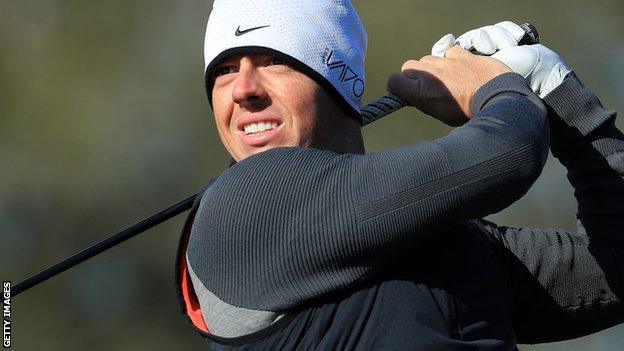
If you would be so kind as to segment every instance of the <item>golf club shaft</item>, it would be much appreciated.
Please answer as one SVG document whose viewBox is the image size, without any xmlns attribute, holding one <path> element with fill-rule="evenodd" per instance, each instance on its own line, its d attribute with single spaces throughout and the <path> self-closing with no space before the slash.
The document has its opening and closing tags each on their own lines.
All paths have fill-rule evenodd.
<svg viewBox="0 0 624 351">
<path fill-rule="evenodd" d="M 35 286 L 50 278 L 63 272 L 68 269 L 141 233 L 191 208 L 195 199 L 198 194 L 194 194 L 166 208 L 109 237 L 79 252 L 32 276 L 12 286 L 11 295 L 15 296 L 26 290 Z"/>
</svg>

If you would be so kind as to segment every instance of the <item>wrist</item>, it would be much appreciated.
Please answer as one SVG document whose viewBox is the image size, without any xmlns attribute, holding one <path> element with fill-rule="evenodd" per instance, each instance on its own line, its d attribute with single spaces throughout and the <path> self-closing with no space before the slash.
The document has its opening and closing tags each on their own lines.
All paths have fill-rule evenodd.
<svg viewBox="0 0 624 351">
<path fill-rule="evenodd" d="M 543 100 L 545 104 L 549 109 L 549 118 L 561 121 L 566 126 L 575 128 L 581 136 L 585 136 L 597 128 L 615 115 L 614 111 L 609 111 L 604 108 L 595 93 L 590 89 L 582 84 L 580 80 L 572 70 L 558 87 L 552 90 Z"/>
<path fill-rule="evenodd" d="M 499 75 L 489 81 L 476 91 L 471 102 L 471 109 L 474 115 L 481 110 L 492 98 L 501 93 L 508 92 L 516 92 L 529 97 L 533 97 L 537 100 L 539 100 L 535 94 L 530 89 L 522 76 L 516 73 L 508 72 Z"/>
</svg>

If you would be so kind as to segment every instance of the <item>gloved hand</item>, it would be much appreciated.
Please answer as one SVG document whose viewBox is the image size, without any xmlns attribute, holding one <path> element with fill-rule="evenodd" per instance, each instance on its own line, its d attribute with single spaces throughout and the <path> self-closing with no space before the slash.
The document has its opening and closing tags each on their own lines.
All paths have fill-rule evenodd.
<svg viewBox="0 0 624 351">
<path fill-rule="evenodd" d="M 487 55 L 502 61 L 513 71 L 523 76 L 533 91 L 543 98 L 560 84 L 571 71 L 560 56 L 548 48 L 540 44 L 521 46 L 517 45 L 524 34 L 524 30 L 520 26 L 508 21 L 504 21 L 492 26 L 487 26 L 469 31 L 456 39 L 452 34 L 448 34 L 439 40 L 432 48 L 432 55 L 442 57 L 448 48 L 454 45 L 458 45 L 465 49 L 481 55 Z"/>
</svg>

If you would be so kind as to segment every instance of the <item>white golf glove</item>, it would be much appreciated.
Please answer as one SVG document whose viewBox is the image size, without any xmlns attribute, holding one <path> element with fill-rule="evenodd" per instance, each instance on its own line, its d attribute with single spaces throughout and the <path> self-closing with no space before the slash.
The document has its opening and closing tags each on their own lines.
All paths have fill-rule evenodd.
<svg viewBox="0 0 624 351">
<path fill-rule="evenodd" d="M 540 44 L 517 46 L 519 42 L 525 33 L 521 27 L 509 21 L 505 21 L 491 26 L 487 26 L 469 31 L 456 39 L 452 34 L 448 34 L 439 40 L 432 48 L 432 55 L 442 57 L 447 49 L 456 44 L 467 50 L 483 55 L 487 55 L 497 59 L 509 66 L 511 70 L 523 76 L 533 91 L 543 98 L 560 84 L 571 71 L 560 56 L 548 48 Z"/>
</svg>

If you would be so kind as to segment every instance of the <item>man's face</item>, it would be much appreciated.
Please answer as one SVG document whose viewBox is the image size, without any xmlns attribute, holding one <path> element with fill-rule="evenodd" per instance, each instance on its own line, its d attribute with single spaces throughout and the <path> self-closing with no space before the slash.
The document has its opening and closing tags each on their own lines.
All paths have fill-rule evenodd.
<svg viewBox="0 0 624 351">
<path fill-rule="evenodd" d="M 213 71 L 212 77 L 214 81 L 212 96 L 213 108 L 218 131 L 225 148 L 236 161 L 268 149 L 281 146 L 313 147 L 325 149 L 336 149 L 345 123 L 356 122 L 344 113 L 322 88 L 312 79 L 271 56 L 258 54 L 248 54 L 229 57 L 220 62 Z"/>
</svg>

